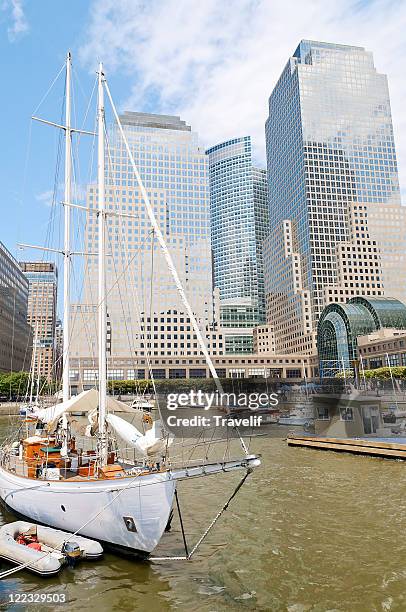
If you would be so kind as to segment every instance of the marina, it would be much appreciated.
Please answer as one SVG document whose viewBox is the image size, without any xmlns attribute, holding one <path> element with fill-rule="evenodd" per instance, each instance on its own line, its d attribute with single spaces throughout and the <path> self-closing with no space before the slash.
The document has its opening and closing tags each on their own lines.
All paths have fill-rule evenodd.
<svg viewBox="0 0 406 612">
<path fill-rule="evenodd" d="M 402 23 L 406 22 L 406 3 L 367 3 L 294 7 L 295 18 L 267 0 L 237 0 L 232 9 L 224 3 L 129 2 L 39 3 L 34 10 L 28 0 L 4 0 L 1 7 L 4 74 L 2 234 L 0 238 L 0 609 L 7 612 L 57 610 L 88 612 L 399 612 L 406 611 L 406 471 L 406 216 L 402 138 Z"/>
</svg>

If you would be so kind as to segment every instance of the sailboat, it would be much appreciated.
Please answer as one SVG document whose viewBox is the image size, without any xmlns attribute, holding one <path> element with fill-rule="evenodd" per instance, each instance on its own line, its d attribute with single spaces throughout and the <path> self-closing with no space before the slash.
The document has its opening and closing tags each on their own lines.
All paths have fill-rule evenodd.
<svg viewBox="0 0 406 612">
<path fill-rule="evenodd" d="M 71 208 L 90 210 L 71 201 L 71 158 L 72 134 L 83 131 L 71 127 L 71 56 L 68 52 L 66 64 L 65 105 L 65 126 L 41 119 L 43 123 L 53 125 L 65 131 L 64 210 L 64 278 L 62 402 L 36 412 L 34 422 L 27 424 L 28 435 L 21 437 L 21 429 L 15 438 L 2 446 L 0 454 L 0 498 L 11 511 L 31 521 L 97 540 L 119 551 L 147 557 L 158 545 L 170 519 L 178 482 L 242 469 L 244 478 L 261 463 L 258 456 L 250 454 L 242 438 L 239 456 L 218 461 L 196 460 L 175 467 L 171 462 L 169 452 L 171 439 L 161 422 L 156 422 L 144 435 L 118 414 L 134 410 L 107 394 L 106 347 L 106 283 L 105 252 L 107 208 L 105 204 L 105 121 L 104 96 L 106 92 L 136 179 L 141 191 L 150 222 L 160 245 L 184 306 L 189 316 L 212 375 L 218 386 L 220 382 L 168 249 L 134 160 L 113 101 L 102 66 L 98 70 L 97 136 L 98 148 L 98 198 L 97 221 L 99 229 L 98 260 L 98 388 L 70 397 L 69 372 L 71 250 Z M 86 433 L 95 443 L 95 449 L 82 451 L 77 445 L 73 431 L 78 415 L 82 415 L 87 424 Z M 135 460 L 129 461 L 128 452 L 120 455 L 118 438 L 134 451 Z"/>
</svg>

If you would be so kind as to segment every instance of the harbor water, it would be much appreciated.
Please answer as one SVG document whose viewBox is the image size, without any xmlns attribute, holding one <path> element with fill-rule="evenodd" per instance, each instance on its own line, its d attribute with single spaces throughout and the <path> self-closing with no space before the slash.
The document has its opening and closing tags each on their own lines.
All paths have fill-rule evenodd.
<svg viewBox="0 0 406 612">
<path fill-rule="evenodd" d="M 0 582 L 1 610 L 44 610 L 48 604 L 9 603 L 13 594 L 64 594 L 65 604 L 49 603 L 49 609 L 65 608 L 74 611 L 149 611 L 182 610 L 207 612 L 240 610 L 305 612 L 344 611 L 391 611 L 406 610 L 406 465 L 402 462 L 297 448 L 288 448 L 283 438 L 260 437 L 252 442 L 251 450 L 261 453 L 263 464 L 250 477 L 192 561 L 137 562 L 107 553 L 100 562 L 82 563 L 74 569 L 68 568 L 55 578 L 43 579 L 22 571 Z M 241 474 L 229 474 L 180 484 L 179 495 L 188 542 L 194 544 L 238 482 Z M 174 518 L 171 532 L 166 535 L 156 554 L 182 554 L 182 542 L 178 519 Z M 13 516 L 1 510 L 1 523 L 13 521 Z M 4 431 L 7 421 L 3 416 L 0 425 Z M 1 570 L 11 567 L 5 562 L 1 562 Z"/>
</svg>

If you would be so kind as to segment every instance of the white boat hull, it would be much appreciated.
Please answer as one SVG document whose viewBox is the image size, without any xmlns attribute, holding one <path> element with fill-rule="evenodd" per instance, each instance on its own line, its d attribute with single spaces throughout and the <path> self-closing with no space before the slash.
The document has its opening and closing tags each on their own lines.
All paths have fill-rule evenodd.
<svg viewBox="0 0 406 612">
<path fill-rule="evenodd" d="M 0 467 L 0 498 L 10 509 L 22 516 L 39 523 L 74 533 L 79 530 L 79 534 L 91 538 L 132 553 L 149 554 L 158 544 L 166 528 L 171 511 L 176 482 L 170 478 L 167 472 L 120 479 L 79 482 L 36 481 L 15 475 Z"/>
</svg>

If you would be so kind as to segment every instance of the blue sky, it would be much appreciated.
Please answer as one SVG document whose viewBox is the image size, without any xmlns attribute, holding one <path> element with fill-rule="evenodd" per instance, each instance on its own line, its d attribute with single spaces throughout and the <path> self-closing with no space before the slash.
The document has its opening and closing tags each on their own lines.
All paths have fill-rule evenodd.
<svg viewBox="0 0 406 612">
<path fill-rule="evenodd" d="M 67 49 L 77 47 L 83 34 L 82 26 L 86 13 L 80 0 L 72 0 L 68 3 L 43 0 L 40 2 L 31 2 L 23 5 L 27 29 L 13 35 L 11 31 L 14 21 L 10 13 L 11 6 L 5 7 L 0 15 L 1 23 L 0 61 L 2 80 L 2 89 L 0 120 L 0 132 L 2 136 L 1 177 L 2 219 L 0 233 L 0 239 L 16 256 L 16 241 L 40 243 L 44 240 L 51 207 L 39 197 L 52 189 L 55 172 L 55 145 L 57 133 L 51 128 L 34 125 L 30 128 L 30 117 L 61 66 Z M 49 97 L 49 104 L 45 105 L 43 116 L 59 119 L 61 106 L 60 97 L 63 91 L 63 81 L 59 80 L 54 95 Z M 87 86 L 88 74 L 80 69 L 80 74 Z M 31 130 L 31 143 L 29 148 L 30 132 Z"/>
<path fill-rule="evenodd" d="M 80 87 L 88 94 L 92 88 L 96 65 L 100 58 L 104 61 L 111 88 L 120 109 L 178 113 L 199 132 L 204 146 L 214 144 L 226 138 L 250 134 L 253 138 L 257 159 L 264 160 L 264 140 L 263 127 L 267 112 L 267 99 L 285 63 L 302 37 L 364 46 L 373 51 L 377 69 L 388 74 L 402 187 L 406 188 L 406 118 L 403 101 L 406 97 L 405 63 L 406 53 L 406 2 L 388 0 L 374 2 L 314 0 L 287 3 L 281 0 L 150 0 L 71 0 L 67 2 L 51 0 L 3 0 L 0 4 L 0 60 L 2 84 L 0 127 L 2 140 L 1 175 L 1 195 L 2 209 L 0 238 L 15 255 L 17 241 L 40 243 L 45 242 L 50 212 L 49 195 L 53 188 L 57 147 L 57 133 L 50 128 L 30 124 L 30 117 L 63 63 L 67 49 L 72 49 L 78 96 L 78 115 L 82 115 L 84 100 Z M 62 84 L 60 79 L 39 112 L 42 116 L 60 120 Z"/>
<path fill-rule="evenodd" d="M 1 158 L 1 177 L 2 219 L 0 229 L 0 239 L 17 258 L 42 259 L 40 251 L 20 251 L 16 246 L 19 241 L 34 244 L 52 244 L 55 248 L 59 242 L 55 222 L 53 239 L 49 238 L 52 193 L 55 180 L 59 134 L 59 130 L 30 121 L 30 117 L 47 91 L 63 64 L 67 50 L 71 48 L 74 59 L 74 85 L 76 89 L 76 105 L 78 118 L 83 117 L 88 100 L 83 95 L 90 96 L 96 73 L 78 59 L 78 53 L 85 41 L 86 29 L 85 24 L 90 21 L 89 13 L 91 5 L 81 0 L 71 0 L 67 3 L 48 0 L 34 1 L 21 3 L 26 27 L 14 34 L 13 3 L 3 4 L 3 9 L 0 13 L 0 61 L 2 81 L 0 124 L 3 146 Z M 38 116 L 60 122 L 64 83 L 63 73 L 38 111 Z M 110 82 L 112 88 L 116 89 L 117 75 L 112 75 Z M 125 85 L 121 83 L 121 98 L 125 96 Z M 61 200 L 61 191 L 59 187 L 57 201 Z"/>
</svg>

